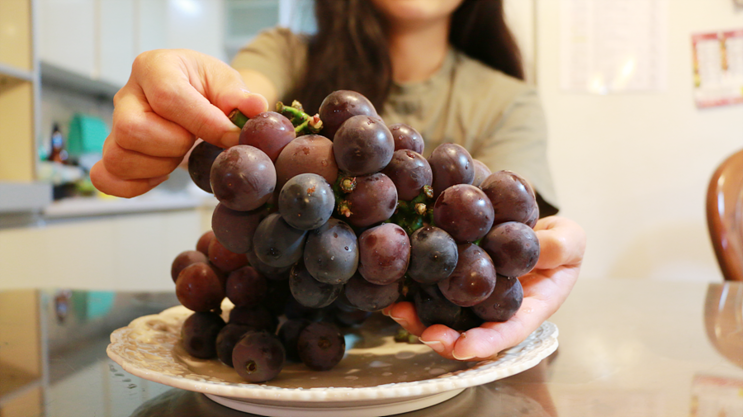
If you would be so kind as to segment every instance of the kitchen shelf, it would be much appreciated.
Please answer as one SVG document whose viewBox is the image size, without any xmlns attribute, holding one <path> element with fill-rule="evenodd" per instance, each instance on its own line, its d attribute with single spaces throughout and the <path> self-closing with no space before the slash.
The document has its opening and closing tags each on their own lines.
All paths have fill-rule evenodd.
<svg viewBox="0 0 743 417">
<path fill-rule="evenodd" d="M 53 203 L 47 207 L 44 213 L 44 217 L 49 220 L 60 219 L 85 218 L 93 216 L 103 216 L 121 214 L 128 214 L 176 210 L 192 209 L 200 207 L 216 206 L 216 200 L 212 197 L 202 197 L 173 193 L 150 193 L 130 199 L 118 198 L 104 198 L 84 197 L 64 199 Z"/>
<path fill-rule="evenodd" d="M 112 83 L 87 77 L 46 62 L 41 61 L 40 65 L 41 79 L 42 86 L 49 86 L 61 88 L 99 97 L 112 98 L 122 86 Z"/>
<path fill-rule="evenodd" d="M 6 78 L 14 78 L 19 80 L 31 82 L 34 81 L 34 75 L 33 71 L 23 69 L 12 66 L 6 64 L 0 63 L 0 79 Z"/>
</svg>

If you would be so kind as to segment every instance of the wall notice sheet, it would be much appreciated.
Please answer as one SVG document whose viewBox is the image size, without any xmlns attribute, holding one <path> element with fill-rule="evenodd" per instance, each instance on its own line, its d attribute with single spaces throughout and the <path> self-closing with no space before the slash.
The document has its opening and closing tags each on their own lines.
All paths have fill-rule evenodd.
<svg viewBox="0 0 743 417">
<path fill-rule="evenodd" d="M 698 108 L 703 108 L 743 103 L 743 29 L 710 33 L 701 33 L 692 35 L 694 82 L 694 98 Z"/>
<path fill-rule="evenodd" d="M 625 92 L 661 91 L 666 89 L 668 0 L 561 0 L 561 49 L 560 54 L 561 88 L 568 91 L 602 94 Z"/>
</svg>

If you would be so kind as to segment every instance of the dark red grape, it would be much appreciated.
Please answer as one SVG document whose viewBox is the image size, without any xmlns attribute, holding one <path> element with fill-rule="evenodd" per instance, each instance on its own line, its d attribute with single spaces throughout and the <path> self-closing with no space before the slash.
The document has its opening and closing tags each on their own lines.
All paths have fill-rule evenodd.
<svg viewBox="0 0 743 417">
<path fill-rule="evenodd" d="M 196 246 L 196 250 L 208 256 L 208 248 L 211 240 L 215 238 L 213 231 L 209 230 L 202 234 L 197 242 Z"/>
<path fill-rule="evenodd" d="M 221 303 L 225 296 L 224 287 L 223 283 L 212 268 L 208 265 L 204 263 L 196 263 L 188 266 L 181 271 L 176 282 L 176 295 L 181 304 L 185 307 L 193 311 L 200 312 L 204 312 L 220 308 Z"/>
<path fill-rule="evenodd" d="M 215 197 L 229 208 L 238 211 L 248 211 L 256 209 L 265 203 L 274 191 L 276 184 L 276 172 L 270 158 L 259 149 L 248 145 L 236 145 L 227 149 L 218 156 L 212 166 L 210 181 Z"/>
<path fill-rule="evenodd" d="M 385 174 L 379 173 L 356 178 L 356 188 L 350 193 L 346 195 L 346 202 L 351 214 L 347 216 L 347 221 L 352 225 L 358 227 L 368 227 L 379 223 L 390 218 L 396 210 L 398 197 L 396 188 L 393 182 Z M 341 215 L 347 215 L 341 210 L 339 210 Z"/>
<path fill-rule="evenodd" d="M 317 308 L 313 308 L 305 306 L 300 303 L 292 296 L 287 301 L 284 307 L 284 313 L 287 319 L 293 320 L 306 319 L 310 321 L 323 321 L 326 317 L 327 307 Z"/>
<path fill-rule="evenodd" d="M 282 188 L 278 200 L 279 212 L 284 220 L 291 226 L 300 230 L 311 230 L 319 227 L 326 223 L 331 216 L 335 208 L 335 197 L 331 187 L 322 176 L 311 173 L 304 173 L 289 179 Z"/>
<path fill-rule="evenodd" d="M 528 223 L 533 219 L 535 207 L 537 206 L 535 194 L 530 184 L 522 177 L 512 171 L 502 170 L 492 174 L 482 183 L 481 187 L 484 192 L 492 203 L 494 210 L 494 224 L 498 224 L 509 221 L 515 221 L 523 223 Z"/>
<path fill-rule="evenodd" d="M 330 305 L 339 295 L 343 288 L 343 284 L 329 284 L 320 282 L 311 276 L 302 263 L 297 263 L 292 269 L 289 281 L 292 294 L 295 300 L 304 306 L 318 309 Z"/>
<path fill-rule="evenodd" d="M 540 250 L 539 241 L 533 229 L 524 223 L 514 222 L 506 222 L 495 226 L 483 239 L 481 243 L 482 248 L 489 254 L 499 275 L 511 277 L 518 277 L 526 274 L 532 270 L 538 261 Z"/>
<path fill-rule="evenodd" d="M 288 180 L 299 174 L 306 173 L 312 173 L 320 175 L 330 184 L 334 184 L 338 175 L 338 169 L 333 152 L 333 143 L 325 137 L 318 135 L 305 135 L 297 138 L 287 145 L 276 160 L 275 165 L 277 177 L 277 189 L 280 190 Z"/>
<path fill-rule="evenodd" d="M 407 233 L 399 226 L 392 223 L 386 223 L 364 231 L 359 238 L 359 272 L 368 282 L 379 285 L 386 285 L 397 281 L 402 278 L 407 270 L 410 256 L 410 243 Z"/>
<path fill-rule="evenodd" d="M 451 143 L 446 143 L 435 148 L 428 159 L 430 165 L 433 173 L 433 185 L 434 197 L 436 197 L 447 188 L 459 184 L 472 184 L 475 176 L 475 168 L 473 159 L 467 150 L 463 147 L 459 145 Z"/>
<path fill-rule="evenodd" d="M 285 267 L 273 267 L 261 261 L 255 254 L 253 249 L 246 254 L 250 265 L 260 272 L 265 277 L 272 281 L 283 281 L 288 280 L 292 264 Z"/>
<path fill-rule="evenodd" d="M 263 300 L 266 295 L 268 288 L 266 280 L 257 270 L 250 266 L 245 266 L 230 273 L 226 282 L 226 296 L 235 306 L 247 306 L 249 307 L 256 306 Z"/>
<path fill-rule="evenodd" d="M 410 150 L 396 150 L 390 162 L 382 172 L 390 178 L 396 186 L 399 200 L 410 201 L 417 197 L 421 192 L 424 186 L 432 184 L 433 176 L 430 165 L 426 159 L 418 153 Z"/>
<path fill-rule="evenodd" d="M 483 191 L 472 185 L 461 184 L 447 188 L 437 199 L 434 206 L 434 221 L 436 225 L 448 233 L 458 242 L 474 242 L 486 235 L 493 225 L 493 206 Z"/>
<path fill-rule="evenodd" d="M 359 259 L 357 239 L 356 235 L 351 227 L 343 221 L 331 218 L 324 226 L 309 232 L 304 251 L 304 264 L 309 273 L 318 281 L 331 284 L 338 284 L 345 283 L 356 271 Z"/>
<path fill-rule="evenodd" d="M 208 193 L 212 193 L 210 181 L 210 173 L 214 161 L 223 149 L 204 141 L 194 147 L 189 155 L 188 164 L 188 170 L 191 178 L 197 186 Z"/>
<path fill-rule="evenodd" d="M 345 295 L 349 303 L 354 307 L 361 310 L 369 312 L 377 311 L 385 308 L 394 303 L 400 297 L 399 282 L 395 282 L 385 285 L 379 285 L 370 283 L 360 275 L 356 274 L 349 280 L 344 289 Z"/>
<path fill-rule="evenodd" d="M 393 137 L 395 145 L 395 151 L 403 149 L 409 149 L 419 154 L 423 154 L 424 145 L 424 141 L 420 133 L 412 127 L 403 123 L 388 125 L 388 127 Z"/>
<path fill-rule="evenodd" d="M 244 211 L 236 211 L 228 208 L 220 202 L 213 211 L 211 224 L 215 237 L 225 248 L 234 253 L 246 253 L 252 249 L 252 242 L 253 236 L 263 215 L 262 210 Z"/>
<path fill-rule="evenodd" d="M 285 349 L 286 355 L 286 359 L 293 362 L 301 362 L 297 348 L 298 341 L 300 333 L 307 325 L 311 323 L 309 320 L 303 319 L 291 319 L 284 322 L 279 329 L 278 333 L 278 337 Z"/>
<path fill-rule="evenodd" d="M 534 207 L 531 214 L 525 222 L 525 224 L 526 224 L 533 229 L 536 225 L 540 217 L 540 212 L 538 204 L 534 206 Z"/>
<path fill-rule="evenodd" d="M 232 361 L 235 369 L 242 378 L 250 382 L 255 383 L 265 382 L 274 378 L 280 373 L 284 366 L 285 362 L 285 352 L 283 346 L 276 336 L 265 332 L 249 332 L 235 345 L 232 356 Z"/>
<path fill-rule="evenodd" d="M 394 149 L 394 141 L 388 128 L 379 118 L 363 115 L 350 117 L 338 130 L 333 141 L 333 149 L 336 161 L 340 170 L 354 176 L 368 175 L 380 171 L 390 162 Z"/>
<path fill-rule="evenodd" d="M 432 286 L 422 286 L 414 295 L 414 303 L 417 314 L 422 323 L 427 327 L 436 324 L 441 324 L 453 328 L 460 318 L 462 308 L 452 303 L 444 297 L 436 284 Z"/>
<path fill-rule="evenodd" d="M 233 323 L 229 323 L 223 327 L 216 338 L 216 353 L 219 360 L 227 366 L 233 367 L 232 354 L 235 346 L 238 342 L 247 332 L 256 330 L 248 326 Z"/>
<path fill-rule="evenodd" d="M 455 322 L 450 326 L 454 330 L 461 331 L 461 332 L 469 330 L 473 328 L 478 327 L 483 324 L 484 320 L 477 316 L 472 310 L 473 307 L 469 308 L 462 308 L 459 316 Z"/>
<path fill-rule="evenodd" d="M 180 253 L 174 260 L 171 266 L 171 276 L 174 283 L 177 281 L 178 276 L 183 269 L 188 266 L 192 264 L 200 262 L 203 263 L 207 263 L 208 261 L 206 255 L 198 251 L 189 250 Z"/>
<path fill-rule="evenodd" d="M 475 174 L 474 179 L 472 185 L 480 187 L 482 183 L 486 178 L 492 174 L 490 168 L 482 162 L 476 159 L 473 160 L 475 170 Z"/>
<path fill-rule="evenodd" d="M 224 273 L 229 273 L 248 264 L 246 255 L 243 253 L 235 253 L 225 248 L 219 240 L 214 238 L 209 245 L 208 252 L 209 261 L 217 268 Z"/>
<path fill-rule="evenodd" d="M 287 224 L 285 220 L 278 214 L 271 214 L 262 221 L 259 225 L 254 236 L 254 251 L 259 260 L 270 266 L 278 268 L 287 267 L 297 262 L 302 256 L 305 239 L 307 232 L 303 230 L 296 229 Z"/>
<path fill-rule="evenodd" d="M 290 291 L 288 279 L 288 271 L 286 280 L 267 280 L 267 287 L 268 287 L 266 295 L 262 303 L 264 307 L 266 307 L 273 316 L 278 317 L 284 313 L 285 306 L 290 299 L 293 299 Z"/>
<path fill-rule="evenodd" d="M 486 299 L 492 293 L 496 283 L 496 269 L 487 253 L 477 245 L 468 243 L 458 245 L 459 257 L 457 266 L 449 277 L 441 281 L 437 284 L 443 295 L 451 302 L 462 307 L 469 307 L 477 304 Z"/>
<path fill-rule="evenodd" d="M 270 111 L 261 113 L 246 122 L 241 131 L 239 141 L 240 145 L 250 145 L 259 149 L 265 153 L 272 161 L 275 161 L 284 147 L 296 137 L 294 126 L 290 120 L 281 114 Z"/>
<path fill-rule="evenodd" d="M 184 349 L 192 356 L 202 359 L 210 359 L 216 356 L 216 340 L 221 329 L 225 326 L 225 322 L 218 314 L 210 312 L 197 312 L 190 315 L 184 322 L 181 328 L 181 337 Z"/>
<path fill-rule="evenodd" d="M 330 93 L 323 101 L 319 109 L 319 114 L 320 118 L 323 122 L 323 128 L 322 133 L 327 137 L 333 140 L 337 131 L 346 120 L 353 116 L 362 115 L 377 116 L 377 113 L 372 103 L 365 97 L 359 93 L 347 90 L 340 90 Z"/>
<path fill-rule="evenodd" d="M 331 369 L 341 361 L 345 352 L 345 340 L 339 329 L 335 325 L 325 322 L 315 322 L 307 325 L 300 333 L 297 346 L 300 358 L 305 365 L 314 370 L 323 371 Z"/>
<path fill-rule="evenodd" d="M 522 303 L 523 299 L 523 288 L 518 278 L 512 277 L 507 277 L 498 275 L 495 288 L 491 295 L 484 301 L 472 307 L 472 311 L 478 316 L 484 320 L 490 322 L 502 322 L 506 321 L 516 314 Z"/>
<path fill-rule="evenodd" d="M 448 277 L 456 267 L 458 259 L 458 251 L 456 242 L 450 235 L 441 229 L 433 226 L 424 226 L 414 232 L 411 236 L 411 249 L 410 262 L 407 273 L 415 281 L 425 284 L 434 284 Z"/>
<path fill-rule="evenodd" d="M 266 331 L 274 334 L 278 326 L 278 319 L 266 308 L 262 306 L 254 307 L 235 306 L 230 312 L 229 319 L 229 323 L 239 324 L 249 326 L 254 329 Z"/>
<path fill-rule="evenodd" d="M 340 302 L 341 297 L 345 297 L 343 293 L 341 296 L 331 307 L 333 307 L 333 315 L 334 321 L 340 328 L 347 328 L 362 324 L 368 318 L 372 315 L 372 312 L 362 310 Z"/>
</svg>

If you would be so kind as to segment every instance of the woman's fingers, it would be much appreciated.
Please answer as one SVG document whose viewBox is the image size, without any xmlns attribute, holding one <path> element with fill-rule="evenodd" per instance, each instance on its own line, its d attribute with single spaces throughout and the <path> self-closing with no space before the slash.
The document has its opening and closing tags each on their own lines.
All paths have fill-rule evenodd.
<svg viewBox="0 0 743 417">
<path fill-rule="evenodd" d="M 106 169 L 102 161 L 98 161 L 92 168 L 90 172 L 90 179 L 94 186 L 103 193 L 120 197 L 129 198 L 143 194 L 155 187 L 164 181 L 168 179 L 167 175 L 161 177 L 135 180 L 123 180 L 110 174 Z"/>
<path fill-rule="evenodd" d="M 535 268 L 537 270 L 552 269 L 566 265 L 581 265 L 586 246 L 586 236 L 582 227 L 575 222 L 566 218 L 555 216 L 551 216 L 539 220 L 534 229 L 539 240 L 540 246 L 540 256 Z"/>
<path fill-rule="evenodd" d="M 409 302 L 400 302 L 384 309 L 382 314 L 389 316 L 409 332 L 417 336 L 420 336 L 426 328 L 421 322 L 416 313 L 413 303 Z"/>
<path fill-rule="evenodd" d="M 132 180 L 156 178 L 167 175 L 177 168 L 182 161 L 182 157 L 159 157 L 146 154 L 125 149 L 121 147 L 115 142 L 107 142 L 104 146 L 104 151 L 102 160 L 107 171 L 112 175 L 123 180 Z"/>
</svg>

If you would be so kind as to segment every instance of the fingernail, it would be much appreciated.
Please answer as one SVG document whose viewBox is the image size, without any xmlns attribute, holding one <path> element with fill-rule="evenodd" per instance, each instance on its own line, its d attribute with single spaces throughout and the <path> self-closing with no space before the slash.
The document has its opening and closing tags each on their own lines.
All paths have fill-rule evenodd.
<svg viewBox="0 0 743 417">
<path fill-rule="evenodd" d="M 433 350 L 438 353 L 442 353 L 444 349 L 443 343 L 439 341 L 426 341 L 419 337 L 419 341 L 428 346 Z"/>
<path fill-rule="evenodd" d="M 452 353 L 452 358 L 453 356 L 456 360 L 465 361 L 470 360 L 474 358 L 474 356 L 470 356 L 462 357 L 457 356 L 455 352 L 453 350 Z"/>
<path fill-rule="evenodd" d="M 148 181 L 149 186 L 154 187 L 160 184 L 165 181 L 169 178 L 169 175 L 166 175 L 154 178 L 150 178 Z"/>
<path fill-rule="evenodd" d="M 404 327 L 406 327 L 408 323 L 406 320 L 401 318 L 395 317 L 390 314 L 389 317 L 399 324 Z"/>
</svg>

